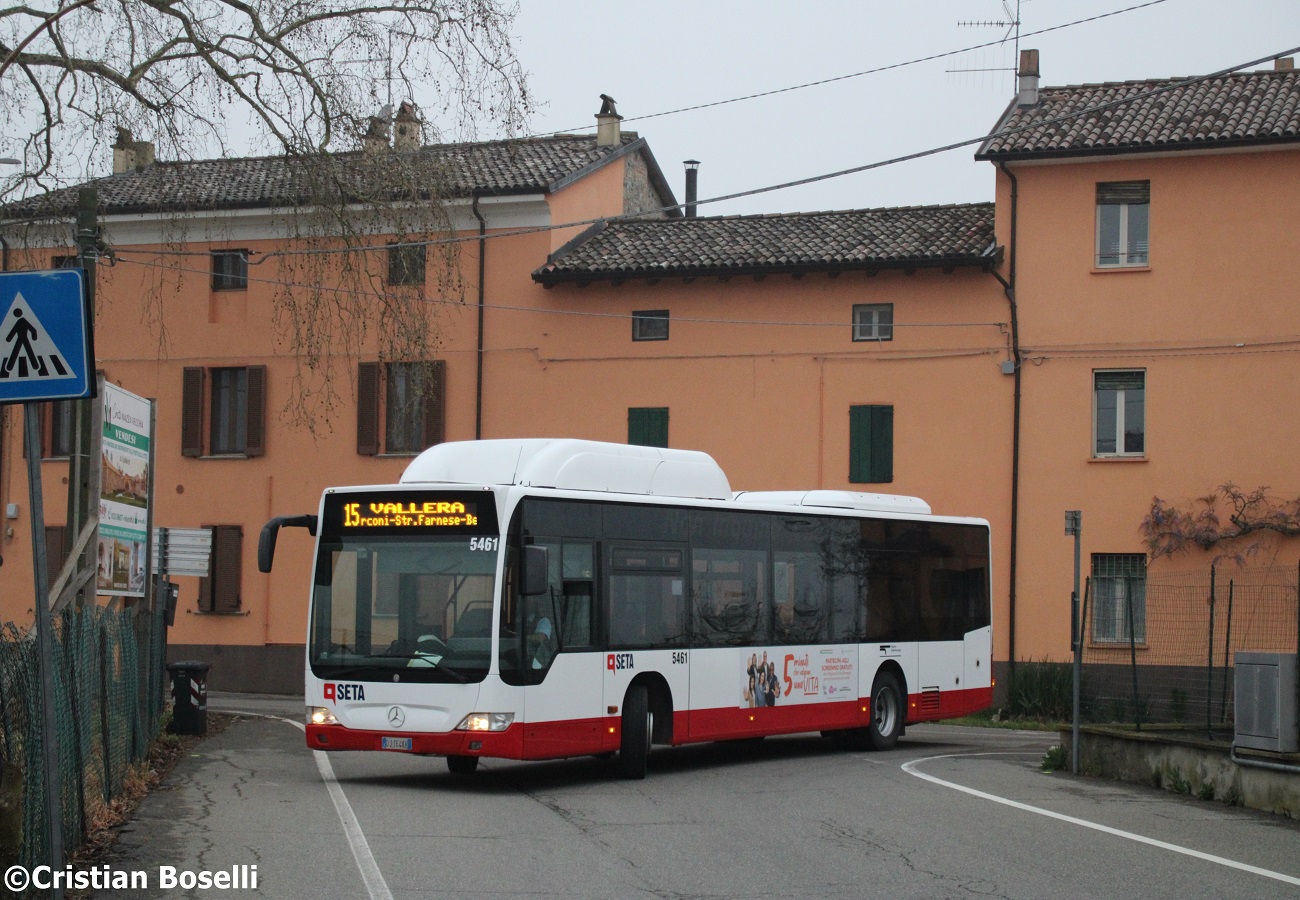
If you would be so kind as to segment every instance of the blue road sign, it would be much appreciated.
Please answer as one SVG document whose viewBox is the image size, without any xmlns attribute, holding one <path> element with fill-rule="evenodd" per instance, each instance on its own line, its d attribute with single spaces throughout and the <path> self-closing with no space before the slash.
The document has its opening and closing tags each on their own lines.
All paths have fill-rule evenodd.
<svg viewBox="0 0 1300 900">
<path fill-rule="evenodd" d="M 94 374 L 93 322 L 81 269 L 0 273 L 0 404 L 94 397 L 96 385 Z"/>
</svg>

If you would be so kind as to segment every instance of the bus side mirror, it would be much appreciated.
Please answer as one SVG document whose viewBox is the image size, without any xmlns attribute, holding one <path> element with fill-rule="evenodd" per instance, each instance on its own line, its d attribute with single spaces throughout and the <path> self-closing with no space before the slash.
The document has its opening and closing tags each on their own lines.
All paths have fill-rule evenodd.
<svg viewBox="0 0 1300 900">
<path fill-rule="evenodd" d="M 526 596 L 534 596 L 547 593 L 549 585 L 549 566 L 548 549 L 542 546 L 532 545 L 524 545 L 523 552 L 522 594 Z"/>
<path fill-rule="evenodd" d="M 278 532 L 281 526 L 306 527 L 312 536 L 316 536 L 317 526 L 317 515 L 301 515 L 299 516 L 282 516 L 273 518 L 265 524 L 259 536 L 258 551 L 258 568 L 261 573 L 271 573 Z"/>
</svg>

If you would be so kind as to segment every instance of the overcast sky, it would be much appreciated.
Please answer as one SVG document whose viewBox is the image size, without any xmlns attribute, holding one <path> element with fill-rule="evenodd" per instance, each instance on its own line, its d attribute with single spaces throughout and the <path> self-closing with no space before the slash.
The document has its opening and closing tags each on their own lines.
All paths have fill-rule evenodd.
<svg viewBox="0 0 1300 900">
<path fill-rule="evenodd" d="M 615 97 L 626 128 L 644 136 L 679 200 L 683 197 L 683 159 L 700 159 L 700 198 L 705 199 L 867 164 L 983 135 L 993 127 L 1015 91 L 1013 42 L 771 96 L 637 121 L 637 117 L 838 77 L 1001 40 L 1010 28 L 960 25 L 1007 18 L 1001 0 L 802 0 L 661 0 L 649 3 L 612 3 L 607 0 L 522 0 L 516 27 L 517 47 L 540 107 L 531 124 L 533 134 L 593 126 L 601 92 Z M 1300 0 L 1159 0 L 1139 9 L 1041 34 L 1035 32 L 1142 4 L 1150 0 L 1028 0 L 1020 5 L 1021 48 L 1039 48 L 1043 86 L 1206 74 L 1300 46 Z M 701 215 L 898 206 L 992 200 L 993 167 L 973 161 L 973 146 L 929 158 L 805 186 L 701 206 Z"/>
</svg>

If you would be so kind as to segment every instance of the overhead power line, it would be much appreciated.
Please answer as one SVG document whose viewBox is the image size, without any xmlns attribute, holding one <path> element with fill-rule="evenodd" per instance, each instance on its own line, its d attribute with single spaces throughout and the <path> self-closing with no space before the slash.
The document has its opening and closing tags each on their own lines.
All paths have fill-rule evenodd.
<svg viewBox="0 0 1300 900">
<path fill-rule="evenodd" d="M 851 73 L 722 100 L 707 102 L 653 113 L 623 118 L 624 123 L 636 122 L 758 99 L 825 85 L 944 59 L 973 51 L 1006 44 L 1008 37 L 998 39 L 954 50 L 947 51 Z M 1168 0 L 1148 0 L 1148 2 L 1020 34 L 1021 39 L 1045 34 L 1158 5 Z M 580 126 L 532 135 L 529 137 L 547 137 L 588 130 L 596 126 L 585 124 Z"/>
<path fill-rule="evenodd" d="M 1181 79 L 1129 96 L 1089 106 L 1016 128 L 1001 128 L 989 133 L 886 159 L 825 173 L 695 201 L 700 206 L 778 191 L 891 166 L 982 143 L 995 137 L 1004 137 L 1075 119 L 1116 107 L 1139 102 L 1164 93 L 1265 63 L 1277 58 L 1300 53 L 1300 45 L 1201 75 Z M 642 220 L 654 221 L 647 217 L 684 208 L 684 202 L 615 216 L 597 217 L 552 224 L 501 230 L 482 235 L 476 233 L 402 242 L 390 246 L 437 246 L 513 237 L 602 224 Z M 260 255 L 252 264 L 259 264 L 278 257 L 333 255 L 361 252 L 368 248 L 343 247 L 339 248 L 309 248 L 274 251 Z M 153 256 L 206 256 L 208 251 L 160 250 L 147 251 Z M 145 252 L 119 249 L 118 255 Z"/>
</svg>

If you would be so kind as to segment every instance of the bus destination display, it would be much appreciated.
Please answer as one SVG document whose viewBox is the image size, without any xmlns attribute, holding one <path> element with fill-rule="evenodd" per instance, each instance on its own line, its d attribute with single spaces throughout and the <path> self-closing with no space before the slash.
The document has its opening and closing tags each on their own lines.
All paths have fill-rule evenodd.
<svg viewBox="0 0 1300 900">
<path fill-rule="evenodd" d="M 464 502 L 428 501 L 423 503 L 405 502 L 351 502 L 343 504 L 343 518 L 342 525 L 345 529 L 359 527 L 377 527 L 381 528 L 413 526 L 418 527 L 478 526 L 477 506 L 469 509 Z"/>
<path fill-rule="evenodd" d="M 324 525 L 328 531 L 341 536 L 352 534 L 426 534 L 442 532 L 457 533 L 496 533 L 497 521 L 494 497 L 490 491 L 472 493 L 462 492 L 414 492 L 405 491 L 334 494 L 326 497 Z"/>
</svg>

